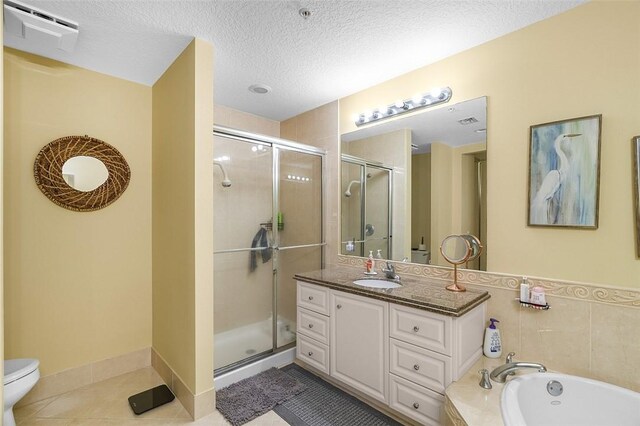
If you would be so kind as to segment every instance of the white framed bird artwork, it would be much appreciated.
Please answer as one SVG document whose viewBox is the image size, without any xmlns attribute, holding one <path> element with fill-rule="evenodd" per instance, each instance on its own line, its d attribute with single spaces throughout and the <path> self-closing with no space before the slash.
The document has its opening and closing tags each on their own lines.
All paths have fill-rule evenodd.
<svg viewBox="0 0 640 426">
<path fill-rule="evenodd" d="M 598 221 L 601 129 L 602 115 L 593 115 L 530 126 L 528 205 L 528 226 L 563 227 L 597 229 Z"/>
</svg>

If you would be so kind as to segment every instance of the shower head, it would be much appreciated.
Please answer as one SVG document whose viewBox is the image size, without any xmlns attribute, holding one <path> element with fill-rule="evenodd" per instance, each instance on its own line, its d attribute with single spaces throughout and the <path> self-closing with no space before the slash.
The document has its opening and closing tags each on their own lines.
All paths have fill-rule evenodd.
<svg viewBox="0 0 640 426">
<path fill-rule="evenodd" d="M 231 186 L 231 181 L 228 176 L 226 169 L 220 161 L 213 161 L 214 165 L 218 165 L 219 166 L 221 170 L 223 175 L 222 186 L 226 188 Z"/>
<path fill-rule="evenodd" d="M 354 180 L 349 183 L 349 184 L 346 191 L 344 193 L 345 197 L 349 198 L 352 194 L 351 193 L 351 186 L 354 184 L 360 184 L 360 181 L 358 180 Z"/>
</svg>

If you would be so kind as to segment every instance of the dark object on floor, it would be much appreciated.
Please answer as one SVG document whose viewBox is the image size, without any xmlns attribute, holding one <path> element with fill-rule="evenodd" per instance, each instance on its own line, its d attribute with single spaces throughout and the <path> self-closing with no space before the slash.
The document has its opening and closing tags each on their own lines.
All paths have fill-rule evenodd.
<svg viewBox="0 0 640 426">
<path fill-rule="evenodd" d="M 175 397 L 169 388 L 165 385 L 161 385 L 156 387 L 155 387 L 134 395 L 128 398 L 129 403 L 134 413 L 137 415 L 141 414 L 152 409 L 173 401 Z"/>
<path fill-rule="evenodd" d="M 399 423 L 376 410 L 352 396 L 296 365 L 292 364 L 280 369 L 307 386 L 306 391 L 275 407 L 274 411 L 289 424 L 295 426 L 368 426 L 401 425 Z"/>
<path fill-rule="evenodd" d="M 272 368 L 259 374 L 237 382 L 216 392 L 216 407 L 233 426 L 239 426 L 273 409 L 277 404 L 287 400 L 305 390 L 305 386 L 293 377 L 275 368 Z"/>
</svg>

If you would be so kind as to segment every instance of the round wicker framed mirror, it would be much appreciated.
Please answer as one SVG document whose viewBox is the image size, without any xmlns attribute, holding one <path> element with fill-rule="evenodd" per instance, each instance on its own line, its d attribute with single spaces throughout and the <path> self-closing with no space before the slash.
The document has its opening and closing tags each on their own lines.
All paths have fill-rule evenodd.
<svg viewBox="0 0 640 426">
<path fill-rule="evenodd" d="M 130 169 L 124 157 L 116 148 L 100 140 L 86 136 L 68 136 L 54 140 L 45 146 L 37 155 L 34 166 L 34 175 L 37 186 L 54 203 L 64 208 L 75 211 L 94 211 L 108 206 L 121 196 L 128 186 L 130 179 Z M 63 165 L 75 157 L 91 157 L 106 167 L 107 175 L 98 181 L 99 185 L 92 185 L 96 189 L 86 190 L 75 189 L 79 185 L 74 185 L 74 175 L 67 172 L 63 174 Z"/>
</svg>

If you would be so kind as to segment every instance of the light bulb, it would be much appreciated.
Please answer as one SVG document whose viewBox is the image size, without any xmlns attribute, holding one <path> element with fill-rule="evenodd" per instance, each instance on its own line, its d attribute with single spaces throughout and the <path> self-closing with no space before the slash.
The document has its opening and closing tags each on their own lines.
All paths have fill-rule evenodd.
<svg viewBox="0 0 640 426">
<path fill-rule="evenodd" d="M 254 146 L 250 149 L 254 152 L 255 152 L 259 149 L 255 146 Z"/>
<path fill-rule="evenodd" d="M 423 97 L 421 94 L 416 94 L 412 99 L 414 106 L 417 106 L 422 104 L 424 98 Z"/>
<path fill-rule="evenodd" d="M 430 95 L 434 98 L 438 99 L 442 93 L 442 89 L 440 88 L 435 88 L 431 90 Z"/>
<path fill-rule="evenodd" d="M 401 100 L 397 100 L 394 104 L 395 107 L 398 108 L 404 108 L 405 106 L 405 102 Z"/>
<path fill-rule="evenodd" d="M 361 115 L 359 114 L 355 114 L 352 116 L 352 120 L 355 122 L 356 122 L 360 121 L 361 117 Z"/>
<path fill-rule="evenodd" d="M 378 108 L 380 109 L 379 110 L 381 114 L 387 114 L 389 109 L 388 106 L 382 106 Z"/>
</svg>

